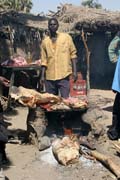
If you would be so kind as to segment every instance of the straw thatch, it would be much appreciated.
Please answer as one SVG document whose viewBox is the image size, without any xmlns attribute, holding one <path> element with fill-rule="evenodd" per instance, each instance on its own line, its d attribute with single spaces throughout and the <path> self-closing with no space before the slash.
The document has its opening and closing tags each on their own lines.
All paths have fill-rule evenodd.
<svg viewBox="0 0 120 180">
<path fill-rule="evenodd" d="M 104 10 L 102 9 L 96 9 L 78 6 L 76 6 L 65 4 L 67 5 L 63 5 L 67 8 L 63 8 L 65 9 L 65 12 L 61 14 L 62 15 L 58 17 L 60 21 L 65 24 L 69 24 L 68 25 L 70 29 L 75 29 L 79 30 L 83 29 L 87 31 L 115 31 L 120 30 L 120 12 L 116 11 L 116 12 Z M 66 27 L 65 25 L 64 27 Z"/>
<path fill-rule="evenodd" d="M 104 10 L 102 9 L 96 9 L 79 6 L 74 6 L 71 4 L 62 4 L 58 7 L 57 12 L 54 12 L 50 10 L 48 14 L 46 15 L 42 14 L 36 15 L 20 13 L 12 11 L 6 12 L 1 12 L 0 15 L 0 22 L 4 24 L 9 23 L 22 25 L 30 27 L 42 29 L 46 29 L 48 20 L 51 17 L 57 17 L 60 22 L 60 30 L 68 32 L 78 30 L 84 29 L 84 31 L 116 31 L 120 30 L 120 12 L 116 11 L 116 12 Z"/>
<path fill-rule="evenodd" d="M 9 11 L 7 12 L 1 12 L 0 15 L 0 22 L 1 26 L 4 25 L 2 26 L 7 25 L 19 25 L 29 27 L 37 28 L 42 29 L 46 28 L 48 18 L 47 17 L 42 15 L 43 16 L 36 16 L 32 14 L 20 13 L 21 12 Z M 42 26 L 41 24 L 42 21 Z"/>
</svg>

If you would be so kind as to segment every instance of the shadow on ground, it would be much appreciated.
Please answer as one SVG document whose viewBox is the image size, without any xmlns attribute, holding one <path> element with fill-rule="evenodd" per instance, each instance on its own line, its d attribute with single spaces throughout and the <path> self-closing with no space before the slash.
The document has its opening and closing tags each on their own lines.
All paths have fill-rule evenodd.
<svg viewBox="0 0 120 180">
<path fill-rule="evenodd" d="M 9 131 L 11 135 L 11 137 L 9 141 L 9 143 L 18 144 L 19 143 L 18 140 L 22 141 L 21 142 L 25 140 L 27 135 L 27 134 L 26 130 L 20 129 L 11 129 L 13 130 L 10 129 Z M 10 140 L 11 140 L 11 141 L 10 142 Z M 13 140 L 14 140 L 14 141 L 13 142 Z"/>
<path fill-rule="evenodd" d="M 113 111 L 113 106 L 110 106 L 103 108 L 103 110 L 111 112 Z"/>
</svg>

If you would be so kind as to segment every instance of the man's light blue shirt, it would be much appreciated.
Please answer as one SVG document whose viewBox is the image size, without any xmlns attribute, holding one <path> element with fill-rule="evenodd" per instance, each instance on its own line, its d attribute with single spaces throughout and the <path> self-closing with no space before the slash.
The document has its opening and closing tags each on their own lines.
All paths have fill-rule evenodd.
<svg viewBox="0 0 120 180">
<path fill-rule="evenodd" d="M 112 85 L 112 90 L 116 91 L 120 93 L 120 55 L 117 61 L 115 72 Z"/>
</svg>

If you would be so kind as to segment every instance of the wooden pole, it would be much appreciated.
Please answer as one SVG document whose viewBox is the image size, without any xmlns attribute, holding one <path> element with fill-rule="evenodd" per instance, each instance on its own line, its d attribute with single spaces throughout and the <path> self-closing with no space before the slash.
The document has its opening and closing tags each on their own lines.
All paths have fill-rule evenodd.
<svg viewBox="0 0 120 180">
<path fill-rule="evenodd" d="M 90 54 L 91 54 L 88 48 L 87 42 L 86 42 L 84 30 L 82 28 L 82 34 L 81 35 L 84 45 L 86 52 L 87 66 L 87 74 L 86 72 L 87 76 L 86 74 L 87 85 L 87 89 L 89 93 L 90 87 Z"/>
<path fill-rule="evenodd" d="M 113 159 L 108 156 L 102 154 L 96 151 L 91 151 L 90 154 L 91 155 L 97 160 L 101 162 L 113 172 L 116 176 L 118 180 L 120 180 L 120 166 L 119 166 L 115 163 Z"/>
</svg>

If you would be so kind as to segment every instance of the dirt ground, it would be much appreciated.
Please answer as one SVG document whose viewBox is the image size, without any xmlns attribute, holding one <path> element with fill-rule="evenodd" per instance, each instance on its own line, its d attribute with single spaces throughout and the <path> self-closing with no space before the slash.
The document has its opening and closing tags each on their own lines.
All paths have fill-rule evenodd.
<svg viewBox="0 0 120 180">
<path fill-rule="evenodd" d="M 16 107 L 13 112 L 7 113 L 8 121 L 12 124 L 9 127 L 10 131 L 15 135 L 16 135 L 16 139 L 6 145 L 7 156 L 9 159 L 9 164 L 4 166 L 3 167 L 3 172 L 9 180 L 38 180 L 36 179 L 46 180 L 97 180 L 95 179 L 102 180 L 111 180 L 116 178 L 109 170 L 100 163 L 96 161 L 86 159 L 82 155 L 80 158 L 79 163 L 71 165 L 65 167 L 59 164 L 54 158 L 51 152 L 51 148 L 43 151 L 39 151 L 34 145 L 25 144 L 21 143 L 22 138 L 24 138 L 24 132 L 26 129 L 26 119 L 28 111 L 28 108 L 24 107 Z M 99 137 L 93 137 L 93 141 L 95 141 L 95 144 L 98 151 L 109 155 L 115 159 L 116 163 L 118 163 L 120 168 L 120 158 L 116 155 L 116 151 L 113 147 L 112 142 L 107 138 L 106 133 L 108 127 L 111 123 L 112 112 L 112 108 L 113 102 L 115 95 L 112 91 L 96 90 L 92 89 L 89 94 L 89 100 L 92 107 L 88 113 L 83 116 L 85 121 L 89 124 L 94 121 L 94 117 L 97 112 L 97 117 L 95 121 L 96 124 L 101 124 L 104 131 L 103 133 L 99 134 Z M 86 130 L 84 126 L 83 128 L 81 123 L 79 128 Z M 94 116 L 89 116 L 89 114 L 94 113 Z M 97 128 L 93 126 L 94 132 Z M 95 110 L 97 106 L 97 111 Z M 87 136 L 87 133 L 84 134 Z M 74 132 L 74 127 L 73 130 Z"/>
</svg>

